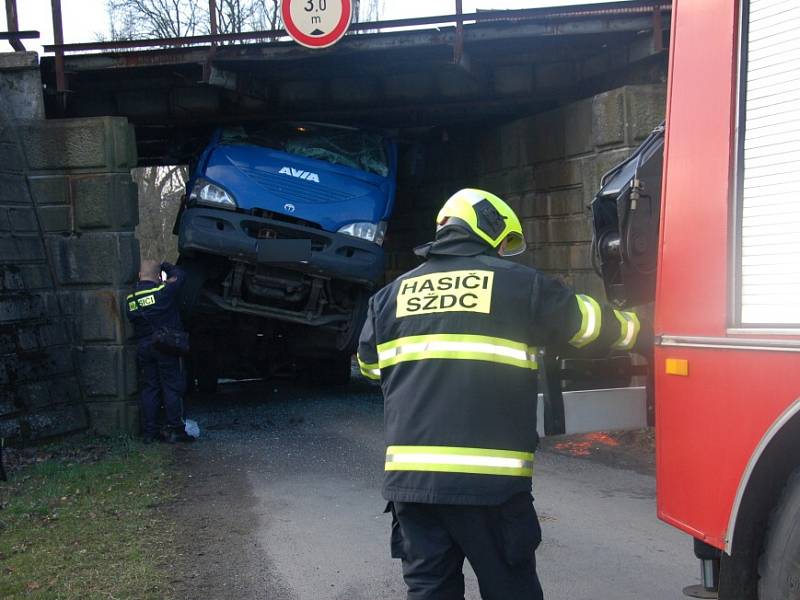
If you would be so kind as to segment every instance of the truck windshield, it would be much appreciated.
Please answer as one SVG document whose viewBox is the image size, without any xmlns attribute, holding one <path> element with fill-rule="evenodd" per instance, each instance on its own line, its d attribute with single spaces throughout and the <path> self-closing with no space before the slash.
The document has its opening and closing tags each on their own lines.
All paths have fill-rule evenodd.
<svg viewBox="0 0 800 600">
<path fill-rule="evenodd" d="M 390 173 L 384 139 L 381 135 L 353 129 L 306 124 L 280 124 L 278 125 L 250 125 L 227 127 L 222 130 L 220 141 L 226 144 L 245 144 L 261 146 L 279 150 L 291 154 L 324 161 L 337 165 L 342 165 L 376 174 L 385 177 Z"/>
</svg>

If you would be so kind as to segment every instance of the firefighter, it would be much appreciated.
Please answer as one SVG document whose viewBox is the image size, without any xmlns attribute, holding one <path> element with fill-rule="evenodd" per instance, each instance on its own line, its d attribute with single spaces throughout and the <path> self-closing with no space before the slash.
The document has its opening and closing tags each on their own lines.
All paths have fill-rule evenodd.
<svg viewBox="0 0 800 600">
<path fill-rule="evenodd" d="M 157 328 L 165 326 L 175 330 L 183 330 L 179 310 L 178 294 L 185 278 L 184 270 L 169 263 L 146 260 L 141 263 L 138 282 L 134 293 L 127 296 L 127 314 L 134 327 L 137 344 L 137 357 L 139 366 L 141 394 L 140 399 L 144 425 L 144 443 L 150 443 L 159 439 L 169 443 L 194 441 L 186 434 L 183 418 L 183 396 L 186 385 L 181 360 L 178 356 L 163 352 L 153 345 L 152 335 Z M 166 416 L 166 431 L 161 435 L 158 420 L 162 398 Z M 162 271 L 166 273 L 167 279 L 162 281 Z"/>
<path fill-rule="evenodd" d="M 359 340 L 358 361 L 364 376 L 380 381 L 385 402 L 385 474 L 382 492 L 392 516 L 391 554 L 401 560 L 409 600 L 464 600 L 463 562 L 466 556 L 478 577 L 481 595 L 485 600 L 532 600 L 544 597 L 536 571 L 535 552 L 542 538 L 531 494 L 534 453 L 538 443 L 536 423 L 538 347 L 633 349 L 641 325 L 635 314 L 606 308 L 588 295 L 577 294 L 536 270 L 504 259 L 524 252 L 526 244 L 519 219 L 507 204 L 489 192 L 465 188 L 451 197 L 438 214 L 435 241 L 415 250 L 426 262 L 379 291 L 370 300 L 367 319 Z"/>
</svg>

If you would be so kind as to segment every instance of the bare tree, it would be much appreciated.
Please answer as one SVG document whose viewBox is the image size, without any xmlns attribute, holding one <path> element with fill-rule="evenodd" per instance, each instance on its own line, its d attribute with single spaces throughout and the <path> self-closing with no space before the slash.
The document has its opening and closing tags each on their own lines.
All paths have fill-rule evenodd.
<svg viewBox="0 0 800 600">
<path fill-rule="evenodd" d="M 177 242 L 172 230 L 181 199 L 184 192 L 188 171 L 185 166 L 174 166 L 170 167 L 148 167 L 133 170 L 133 178 L 139 188 L 140 220 L 137 230 L 137 236 L 140 242 L 142 257 L 157 260 L 175 260 L 177 256 Z"/>
<path fill-rule="evenodd" d="M 106 7 L 110 22 L 111 39 L 160 38 L 182 37 L 196 34 L 201 27 L 202 13 L 196 0 L 106 0 Z"/>
</svg>

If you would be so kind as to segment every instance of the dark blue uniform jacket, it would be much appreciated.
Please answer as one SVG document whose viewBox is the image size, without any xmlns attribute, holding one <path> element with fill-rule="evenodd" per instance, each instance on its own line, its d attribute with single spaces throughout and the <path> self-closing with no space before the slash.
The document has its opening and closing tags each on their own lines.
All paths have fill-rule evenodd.
<svg viewBox="0 0 800 600">
<path fill-rule="evenodd" d="M 178 267 L 164 262 L 162 266 L 169 280 L 174 277 L 175 281 L 158 282 L 146 281 L 139 281 L 136 285 L 135 291 L 126 297 L 127 307 L 127 315 L 134 327 L 136 338 L 140 340 L 148 338 L 155 329 L 164 326 L 174 329 L 183 329 L 179 311 L 179 291 L 185 279 L 185 272 Z"/>
</svg>

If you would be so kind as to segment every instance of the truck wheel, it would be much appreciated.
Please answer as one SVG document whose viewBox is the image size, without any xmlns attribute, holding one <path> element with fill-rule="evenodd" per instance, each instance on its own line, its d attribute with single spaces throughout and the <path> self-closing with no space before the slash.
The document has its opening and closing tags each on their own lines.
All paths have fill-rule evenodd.
<svg viewBox="0 0 800 600">
<path fill-rule="evenodd" d="M 800 468 L 790 476 L 777 506 L 771 516 L 767 532 L 763 552 L 759 560 L 758 570 L 760 577 L 758 584 L 758 600 L 800 600 Z"/>
<path fill-rule="evenodd" d="M 349 382 L 351 373 L 351 357 L 347 355 L 324 360 L 314 361 L 311 366 L 311 373 L 312 381 L 319 385 L 345 385 Z"/>
</svg>

